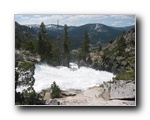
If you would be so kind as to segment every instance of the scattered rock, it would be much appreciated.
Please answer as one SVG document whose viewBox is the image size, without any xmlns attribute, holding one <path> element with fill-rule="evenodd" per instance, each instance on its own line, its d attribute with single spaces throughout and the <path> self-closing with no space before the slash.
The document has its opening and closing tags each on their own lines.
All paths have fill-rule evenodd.
<svg viewBox="0 0 150 120">
<path fill-rule="evenodd" d="M 83 66 L 87 66 L 87 64 L 82 60 L 80 61 L 78 66 L 80 67 Z"/>
<path fill-rule="evenodd" d="M 41 59 L 39 55 L 30 53 L 29 51 L 21 50 L 15 50 L 15 61 L 20 61 L 25 62 L 29 61 L 32 62 L 30 61 L 35 62 L 40 62 Z"/>
<path fill-rule="evenodd" d="M 77 94 L 77 92 L 73 91 L 64 91 L 60 93 L 64 96 L 76 96 Z"/>
<path fill-rule="evenodd" d="M 56 99 L 48 99 L 50 100 L 46 100 L 45 104 L 48 105 L 60 105 L 60 102 Z"/>
</svg>

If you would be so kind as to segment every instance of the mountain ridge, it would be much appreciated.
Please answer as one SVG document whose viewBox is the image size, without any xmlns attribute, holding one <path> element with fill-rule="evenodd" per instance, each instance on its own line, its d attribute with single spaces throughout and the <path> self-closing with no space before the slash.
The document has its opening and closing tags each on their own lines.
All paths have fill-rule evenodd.
<svg viewBox="0 0 150 120">
<path fill-rule="evenodd" d="M 122 34 L 123 31 L 128 31 L 130 29 L 135 27 L 135 26 L 117 27 L 108 26 L 100 23 L 89 23 L 91 24 L 87 24 L 79 26 L 68 26 L 68 32 L 69 40 L 71 41 L 71 45 L 73 49 L 77 49 L 82 46 L 81 45 L 84 40 L 84 32 L 86 31 L 88 32 L 91 43 L 91 44 L 95 44 L 99 43 L 104 44 L 109 43 L 110 40 L 114 39 L 118 36 Z M 65 27 L 61 25 L 60 24 L 58 28 L 56 24 L 48 24 L 46 25 L 45 25 L 47 32 L 48 36 L 53 40 L 57 40 L 57 39 L 58 31 L 60 36 L 60 37 L 63 41 L 64 28 Z M 35 35 L 35 36 L 31 34 L 31 39 L 39 40 L 38 39 L 39 28 L 41 26 L 36 24 L 30 25 L 20 25 L 19 23 L 15 22 L 15 29 L 18 27 L 25 27 L 26 30 L 28 26 L 28 31 L 33 33 L 33 30 Z M 24 34 L 23 30 L 21 29 L 19 32 L 19 34 Z M 16 35 L 20 37 L 18 34 L 18 33 L 15 32 Z M 17 25 L 19 24 L 20 26 Z M 59 31 L 58 30 L 59 27 Z"/>
</svg>

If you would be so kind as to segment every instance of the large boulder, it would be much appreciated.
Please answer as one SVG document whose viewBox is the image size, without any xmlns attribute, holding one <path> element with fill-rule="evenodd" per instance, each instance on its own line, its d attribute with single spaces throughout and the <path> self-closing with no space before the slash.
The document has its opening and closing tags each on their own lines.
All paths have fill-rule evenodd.
<svg viewBox="0 0 150 120">
<path fill-rule="evenodd" d="M 103 85 L 100 85 L 104 87 L 102 87 L 103 89 L 101 94 L 100 92 L 100 96 L 106 100 L 113 99 L 124 99 L 128 100 L 129 99 L 133 99 L 134 101 L 135 97 L 135 81 L 131 80 L 115 80 L 111 82 L 104 82 Z"/>
<path fill-rule="evenodd" d="M 111 84 L 110 97 L 110 99 L 135 99 L 135 81 L 131 80 L 115 80 L 113 84 Z"/>
</svg>

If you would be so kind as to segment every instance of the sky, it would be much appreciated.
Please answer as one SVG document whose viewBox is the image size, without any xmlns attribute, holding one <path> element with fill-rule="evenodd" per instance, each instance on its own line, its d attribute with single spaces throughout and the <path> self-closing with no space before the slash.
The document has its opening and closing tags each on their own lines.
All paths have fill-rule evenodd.
<svg viewBox="0 0 150 120">
<path fill-rule="evenodd" d="M 45 25 L 50 24 L 57 24 L 57 20 L 59 20 L 59 24 L 62 25 L 67 24 L 69 26 L 78 26 L 91 23 L 99 23 L 104 24 L 110 26 L 119 27 L 123 27 L 128 26 L 135 25 L 136 21 L 135 15 L 129 14 L 111 14 L 93 15 L 75 15 L 77 14 L 71 15 L 63 15 L 41 14 L 37 15 L 39 14 L 16 14 L 15 17 L 15 21 L 22 25 L 37 24 L 41 24 L 41 22 L 44 22 Z"/>
</svg>

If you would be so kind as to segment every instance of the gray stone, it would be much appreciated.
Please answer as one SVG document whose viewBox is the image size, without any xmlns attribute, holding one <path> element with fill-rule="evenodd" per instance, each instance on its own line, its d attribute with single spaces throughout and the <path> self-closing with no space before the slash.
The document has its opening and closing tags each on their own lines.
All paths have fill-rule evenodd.
<svg viewBox="0 0 150 120">
<path fill-rule="evenodd" d="M 64 96 L 73 96 L 77 95 L 77 92 L 73 91 L 64 91 L 60 93 Z"/>
<path fill-rule="evenodd" d="M 135 84 L 133 80 L 115 80 L 113 84 L 111 84 L 110 97 L 110 99 L 134 99 L 135 97 Z"/>
<path fill-rule="evenodd" d="M 60 102 L 56 99 L 48 99 L 50 100 L 46 100 L 45 104 L 48 105 L 60 105 Z"/>
<path fill-rule="evenodd" d="M 78 66 L 81 67 L 82 66 L 86 66 L 86 63 L 82 60 L 80 61 Z"/>
<path fill-rule="evenodd" d="M 119 61 L 123 59 L 123 57 L 121 56 L 119 56 L 115 58 L 117 59 L 115 60 Z"/>
<path fill-rule="evenodd" d="M 126 61 L 122 61 L 121 64 L 125 66 L 127 63 Z"/>
<path fill-rule="evenodd" d="M 105 83 L 104 81 L 103 86 L 101 89 L 102 89 L 100 95 L 104 100 L 115 99 L 135 99 L 135 82 L 132 80 L 115 80 L 112 82 L 107 82 Z"/>
</svg>

